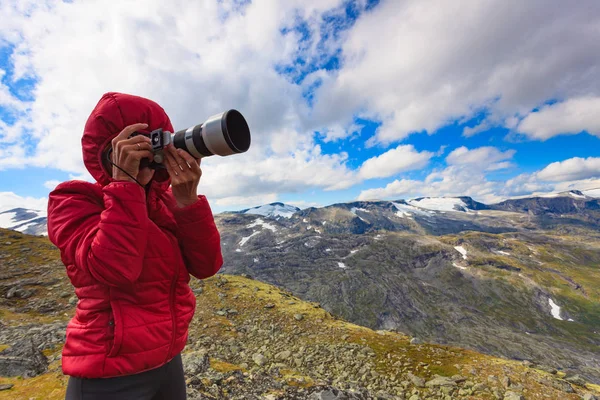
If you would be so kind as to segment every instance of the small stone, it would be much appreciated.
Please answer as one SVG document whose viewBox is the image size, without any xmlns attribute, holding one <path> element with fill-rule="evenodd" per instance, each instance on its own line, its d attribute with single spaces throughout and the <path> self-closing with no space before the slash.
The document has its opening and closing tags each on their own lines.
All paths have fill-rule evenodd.
<svg viewBox="0 0 600 400">
<path fill-rule="evenodd" d="M 303 319 L 305 317 L 301 314 L 294 314 L 294 318 L 299 321 Z"/>
<path fill-rule="evenodd" d="M 411 373 L 408 373 L 407 375 L 409 379 L 410 379 L 414 386 L 421 388 L 425 387 L 425 381 L 423 378 L 416 376 Z"/>
<path fill-rule="evenodd" d="M 227 312 L 222 310 L 219 310 L 218 312 L 217 310 L 215 314 L 221 316 L 226 316 L 227 314 Z"/>
<path fill-rule="evenodd" d="M 3 384 L 1 385 L 0 386 L 0 391 L 8 390 L 10 389 L 15 385 L 11 384 Z M 11 242 L 6 242 L 9 243 Z"/>
<path fill-rule="evenodd" d="M 200 287 L 195 289 L 192 291 L 196 294 L 202 294 L 203 292 L 203 287 Z"/>
<path fill-rule="evenodd" d="M 429 387 L 444 386 L 449 387 L 453 387 L 457 386 L 456 382 L 450 378 L 438 376 L 433 379 L 429 381 L 426 382 L 426 386 Z"/>
<path fill-rule="evenodd" d="M 276 306 L 272 303 L 269 303 L 265 305 L 264 308 L 269 309 L 273 308 Z"/>
<path fill-rule="evenodd" d="M 521 394 L 509 391 L 507 391 L 504 395 L 504 400 L 524 400 L 524 398 Z"/>
<path fill-rule="evenodd" d="M 415 337 L 410 340 L 410 344 L 416 345 L 421 344 L 423 343 L 421 339 Z"/>
<path fill-rule="evenodd" d="M 556 389 L 560 390 L 567 393 L 574 393 L 574 389 L 572 387 L 569 383 L 562 380 L 553 379 L 551 382 L 551 386 L 552 386 Z"/>
<path fill-rule="evenodd" d="M 582 378 L 578 375 L 572 375 L 574 376 L 567 377 L 564 379 L 568 382 L 572 384 L 574 384 L 578 386 L 585 387 L 587 382 Z"/>
<path fill-rule="evenodd" d="M 474 392 L 483 391 L 487 390 L 487 385 L 486 385 L 483 383 L 478 383 L 474 385 L 473 384 L 472 391 Z"/>
<path fill-rule="evenodd" d="M 257 353 L 252 356 L 252 360 L 254 361 L 256 365 L 261 366 L 265 365 L 267 361 L 266 357 L 259 353 Z"/>
<path fill-rule="evenodd" d="M 206 351 L 192 351 L 194 352 L 182 353 L 182 361 L 184 368 L 185 375 L 191 377 L 196 375 L 202 373 L 206 372 L 210 367 L 210 363 L 208 355 Z"/>
<path fill-rule="evenodd" d="M 78 297 L 76 296 L 71 296 L 68 301 L 69 304 L 73 306 L 77 304 L 78 300 Z"/>
<path fill-rule="evenodd" d="M 592 394 L 590 393 L 586 393 L 583 398 L 583 400 L 598 400 L 598 398 Z"/>
<path fill-rule="evenodd" d="M 291 353 L 288 349 L 277 354 L 275 357 L 280 360 L 284 360 L 288 359 L 291 355 Z"/>
</svg>

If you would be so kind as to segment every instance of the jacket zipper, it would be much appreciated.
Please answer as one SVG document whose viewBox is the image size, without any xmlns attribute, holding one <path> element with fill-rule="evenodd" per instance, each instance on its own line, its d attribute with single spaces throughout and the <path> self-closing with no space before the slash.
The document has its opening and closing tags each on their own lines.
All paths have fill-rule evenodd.
<svg viewBox="0 0 600 400">
<path fill-rule="evenodd" d="M 173 347 L 175 343 L 176 335 L 175 302 L 175 293 L 176 285 L 179 273 L 179 264 L 177 261 L 177 256 L 175 261 L 176 266 L 175 273 L 173 279 L 171 283 L 170 298 L 169 298 L 172 323 L 172 337 L 166 359 L 165 363 L 169 361 Z M 172 242 L 170 235 L 168 239 Z M 176 249 L 179 249 L 178 245 Z"/>
</svg>

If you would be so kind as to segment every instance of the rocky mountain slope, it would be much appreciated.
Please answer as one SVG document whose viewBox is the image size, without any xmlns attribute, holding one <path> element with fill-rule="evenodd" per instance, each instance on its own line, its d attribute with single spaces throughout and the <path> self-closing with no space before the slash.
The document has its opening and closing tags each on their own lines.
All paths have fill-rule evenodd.
<svg viewBox="0 0 600 400">
<path fill-rule="evenodd" d="M 15 208 L 7 211 L 0 212 L 0 228 L 5 228 L 33 235 L 47 235 L 47 224 L 46 211 L 26 209 L 24 208 Z"/>
<path fill-rule="evenodd" d="M 320 303 L 328 311 L 352 322 L 375 329 L 399 330 L 435 343 L 455 345 L 509 358 L 534 360 L 560 369 L 577 371 L 590 380 L 600 383 L 600 288 L 600 213 L 597 200 L 566 193 L 554 198 L 518 199 L 488 208 L 465 198 L 385 202 L 355 202 L 303 210 L 288 218 L 274 219 L 262 216 L 224 214 L 217 216 L 225 255 L 224 272 L 236 274 L 245 273 L 289 290 L 295 295 Z"/>
<path fill-rule="evenodd" d="M 456 399 L 593 399 L 600 395 L 600 388 L 571 373 L 559 372 L 548 366 L 497 358 L 450 346 L 425 343 L 399 332 L 387 330 L 376 331 L 346 322 L 327 311 L 317 303 L 303 301 L 288 291 L 245 276 L 219 275 L 207 280 L 190 282 L 197 296 L 197 311 L 191 326 L 189 342 L 184 357 L 189 399 Z M 75 301 L 57 251 L 46 239 L 0 229 L 0 399 L 64 399 L 67 379 L 60 373 L 60 356 L 66 323 L 73 314 Z"/>
</svg>

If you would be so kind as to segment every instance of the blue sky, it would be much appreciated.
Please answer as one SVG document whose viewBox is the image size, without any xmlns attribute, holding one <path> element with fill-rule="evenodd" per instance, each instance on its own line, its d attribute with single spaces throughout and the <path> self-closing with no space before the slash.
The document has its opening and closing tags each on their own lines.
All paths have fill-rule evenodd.
<svg viewBox="0 0 600 400">
<path fill-rule="evenodd" d="M 462 11 L 443 1 L 310 1 L 270 2 L 226 1 L 182 2 L 179 10 L 165 9 L 158 0 L 145 2 L 142 11 L 136 1 L 124 1 L 121 7 L 106 10 L 103 2 L 9 1 L 0 4 L 0 19 L 9 22 L 0 28 L 0 211 L 19 205 L 43 208 L 49 192 L 59 182 L 71 179 L 91 179 L 81 160 L 80 140 L 84 122 L 103 92 L 120 91 L 152 98 L 164 107 L 178 130 L 228 108 L 240 109 L 248 121 L 254 138 L 250 152 L 238 156 L 204 159 L 200 192 L 207 195 L 215 211 L 233 210 L 281 200 L 302 207 L 357 200 L 467 195 L 488 203 L 523 194 L 600 187 L 600 53 L 592 51 L 600 39 L 596 26 L 600 23 L 600 8 L 593 0 L 568 6 L 558 1 L 534 1 L 526 5 L 508 5 L 499 0 L 492 6 L 475 1 L 465 3 Z"/>
</svg>

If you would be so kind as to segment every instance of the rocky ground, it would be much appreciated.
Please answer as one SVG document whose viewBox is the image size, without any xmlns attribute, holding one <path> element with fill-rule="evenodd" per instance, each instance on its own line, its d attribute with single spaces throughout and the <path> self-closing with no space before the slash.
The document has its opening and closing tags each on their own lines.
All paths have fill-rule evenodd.
<svg viewBox="0 0 600 400">
<path fill-rule="evenodd" d="M 288 291 L 245 276 L 220 275 L 203 281 L 192 280 L 192 287 L 197 296 L 197 312 L 190 328 L 189 342 L 183 355 L 189 399 L 444 399 L 600 399 L 600 387 L 590 383 L 573 373 L 525 361 L 512 361 L 454 347 L 426 343 L 397 331 L 373 330 L 346 322 L 328 312 L 319 303 L 303 301 Z M 64 399 L 67 379 L 61 374 L 60 364 L 66 324 L 74 312 L 75 298 L 56 250 L 46 239 L 0 230 L 0 399 Z"/>
</svg>

